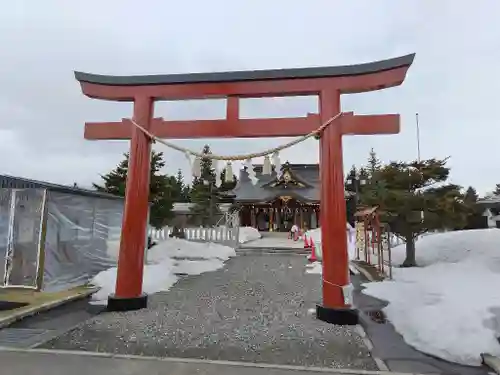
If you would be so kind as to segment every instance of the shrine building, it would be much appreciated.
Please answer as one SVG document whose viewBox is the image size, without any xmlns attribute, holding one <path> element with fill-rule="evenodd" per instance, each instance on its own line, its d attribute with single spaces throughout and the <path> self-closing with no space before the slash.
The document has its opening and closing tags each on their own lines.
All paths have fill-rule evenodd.
<svg viewBox="0 0 500 375">
<path fill-rule="evenodd" d="M 281 168 L 281 175 L 277 174 L 275 170 L 269 175 L 263 175 L 262 170 L 262 165 L 254 165 L 255 179 L 252 181 L 246 168 L 241 171 L 237 186 L 233 190 L 234 202 L 240 209 L 240 225 L 254 227 L 260 231 L 281 232 L 289 232 L 294 223 L 302 229 L 313 229 L 320 226 L 320 181 L 318 164 L 291 164 L 287 162 Z M 347 191 L 345 197 L 350 196 Z"/>
</svg>

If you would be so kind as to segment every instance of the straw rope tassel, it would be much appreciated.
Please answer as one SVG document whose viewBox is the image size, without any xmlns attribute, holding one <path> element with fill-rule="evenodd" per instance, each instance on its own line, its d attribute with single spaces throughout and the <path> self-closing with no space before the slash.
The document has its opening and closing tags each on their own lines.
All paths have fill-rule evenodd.
<svg viewBox="0 0 500 375">
<path fill-rule="evenodd" d="M 269 175 L 272 173 L 272 169 L 271 162 L 268 154 L 264 158 L 264 160 L 262 172 L 263 175 Z"/>
<path fill-rule="evenodd" d="M 225 182 L 229 183 L 233 181 L 234 179 L 234 177 L 232 167 L 232 163 L 230 162 L 228 162 L 226 166 L 225 175 Z"/>
<path fill-rule="evenodd" d="M 201 158 L 198 156 L 196 156 L 193 162 L 192 167 L 192 173 L 193 177 L 200 178 L 201 176 Z"/>
<path fill-rule="evenodd" d="M 273 153 L 272 157 L 274 166 L 275 166 L 275 171 L 278 177 L 281 175 L 281 162 L 279 154 L 277 151 Z"/>
</svg>

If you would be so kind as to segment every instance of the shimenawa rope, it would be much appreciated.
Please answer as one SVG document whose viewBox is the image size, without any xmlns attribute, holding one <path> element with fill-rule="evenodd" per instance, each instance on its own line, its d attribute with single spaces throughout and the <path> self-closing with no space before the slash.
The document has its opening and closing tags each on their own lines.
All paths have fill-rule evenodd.
<svg viewBox="0 0 500 375">
<path fill-rule="evenodd" d="M 140 125 L 133 119 L 131 119 L 132 124 L 143 132 L 154 141 L 181 152 L 197 157 L 205 159 L 227 161 L 240 161 L 260 157 L 267 156 L 291 147 L 308 139 L 320 133 L 334 121 L 344 114 L 340 112 L 326 121 L 317 129 L 304 136 L 298 138 L 282 145 L 265 151 L 255 153 L 240 155 L 230 155 L 224 156 L 212 154 L 206 154 L 194 151 L 177 145 L 157 137 Z"/>
</svg>

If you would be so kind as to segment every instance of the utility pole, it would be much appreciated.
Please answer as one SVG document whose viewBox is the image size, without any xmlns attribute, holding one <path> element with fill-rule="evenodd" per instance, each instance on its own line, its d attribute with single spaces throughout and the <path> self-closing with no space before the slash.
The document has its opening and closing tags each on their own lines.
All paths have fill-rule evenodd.
<svg viewBox="0 0 500 375">
<path fill-rule="evenodd" d="M 209 210 L 210 208 L 209 214 L 210 226 L 212 226 L 214 225 L 213 216 L 214 212 L 213 203 L 213 185 L 211 182 L 209 185 L 210 203 Z"/>
<path fill-rule="evenodd" d="M 419 115 L 420 114 L 416 113 L 416 128 L 417 146 L 417 159 L 419 163 L 421 159 L 420 154 L 420 137 L 419 120 Z"/>
</svg>

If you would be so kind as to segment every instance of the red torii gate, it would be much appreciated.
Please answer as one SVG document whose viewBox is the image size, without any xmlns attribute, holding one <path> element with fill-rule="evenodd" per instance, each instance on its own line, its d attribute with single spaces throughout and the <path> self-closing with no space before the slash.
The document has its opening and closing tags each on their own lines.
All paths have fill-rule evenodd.
<svg viewBox="0 0 500 375">
<path fill-rule="evenodd" d="M 367 92 L 401 85 L 414 58 L 412 54 L 392 59 L 357 65 L 312 68 L 163 75 L 129 76 L 109 76 L 75 72 L 76 79 L 80 82 L 83 93 L 90 98 L 134 102 L 133 118 L 136 123 L 159 138 L 214 138 L 302 136 L 311 132 L 341 111 L 340 94 Z M 328 322 L 339 324 L 358 324 L 358 315 L 345 296 L 344 287 L 349 284 L 347 243 L 345 229 L 346 215 L 342 151 L 342 134 L 394 134 L 399 132 L 400 117 L 396 114 L 358 116 L 348 112 L 324 129 L 320 139 L 321 210 L 323 261 L 323 306 L 317 306 L 317 318 Z M 127 118 L 119 122 L 85 123 L 85 138 L 90 140 L 113 139 L 131 139 L 129 166 L 115 295 L 108 296 L 108 310 L 129 310 L 147 307 L 147 296 L 142 293 L 142 282 L 147 224 L 151 139 Z M 319 113 L 300 118 L 262 119 L 239 119 L 239 98 L 294 96 L 319 95 Z M 184 100 L 202 98 L 227 98 L 227 115 L 225 120 L 168 121 L 154 117 L 154 102 L 158 100 Z"/>
</svg>

